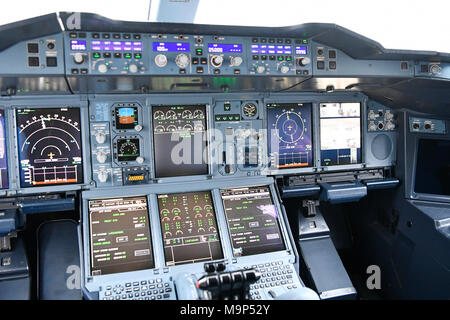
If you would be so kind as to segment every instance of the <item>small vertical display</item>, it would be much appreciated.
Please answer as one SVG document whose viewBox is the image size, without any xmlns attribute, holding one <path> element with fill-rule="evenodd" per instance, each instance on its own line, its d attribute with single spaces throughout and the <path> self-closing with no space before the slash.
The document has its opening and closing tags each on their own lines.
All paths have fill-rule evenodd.
<svg viewBox="0 0 450 320">
<path fill-rule="evenodd" d="M 320 132 L 321 154 L 321 166 L 327 166 L 356 164 L 361 163 L 361 103 L 320 103 Z"/>
<path fill-rule="evenodd" d="M 0 189 L 6 189 L 9 187 L 8 172 L 8 160 L 7 155 L 6 138 L 5 117 L 4 110 L 0 110 Z"/>
</svg>

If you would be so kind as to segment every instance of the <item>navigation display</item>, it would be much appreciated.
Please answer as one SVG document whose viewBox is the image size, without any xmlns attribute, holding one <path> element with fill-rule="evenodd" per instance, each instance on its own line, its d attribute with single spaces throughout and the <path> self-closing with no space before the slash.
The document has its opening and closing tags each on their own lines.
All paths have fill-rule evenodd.
<svg viewBox="0 0 450 320">
<path fill-rule="evenodd" d="M 168 194 L 164 194 L 158 195 L 158 203 L 164 244 L 165 260 L 167 266 L 190 263 L 210 261 L 223 258 L 223 254 L 219 237 L 217 224 L 210 191 Z"/>
<path fill-rule="evenodd" d="M 207 155 L 207 141 L 206 130 L 207 126 L 206 117 L 206 105 L 179 105 L 177 106 L 153 106 L 153 110 L 152 114 L 153 118 L 155 166 L 155 174 L 156 178 L 197 175 L 204 175 L 208 174 Z"/>
<path fill-rule="evenodd" d="M 236 257 L 252 255 L 284 250 L 285 246 L 282 237 L 279 224 L 277 209 L 273 202 L 270 192 L 269 186 L 260 186 L 258 187 L 246 187 L 220 190 L 228 225 L 228 229 L 232 242 L 233 255 Z"/>
<path fill-rule="evenodd" d="M 320 131 L 321 153 L 321 166 L 327 166 L 354 164 L 361 163 L 361 103 L 322 103 L 320 106 Z"/>
<path fill-rule="evenodd" d="M 6 189 L 9 187 L 8 174 L 8 163 L 6 143 L 6 137 L 5 118 L 4 111 L 0 109 L 0 189 Z"/>
<path fill-rule="evenodd" d="M 267 105 L 268 118 L 269 154 L 270 168 L 275 169 L 284 169 L 305 167 L 309 167 L 313 165 L 313 158 L 311 122 L 312 107 L 312 103 L 271 103 Z"/>
<path fill-rule="evenodd" d="M 90 229 L 91 273 L 92 276 L 124 272 L 154 268 L 154 260 L 152 250 L 147 200 L 145 196 L 137 197 L 121 197 L 109 199 L 103 199 L 89 200 L 88 204 Z"/>
<path fill-rule="evenodd" d="M 61 108 L 20 108 L 16 110 L 19 155 L 20 165 L 20 181 L 21 187 L 33 187 L 66 184 L 74 184 L 83 183 L 82 155 L 80 113 L 79 108 L 69 107 L 63 107 Z"/>
</svg>

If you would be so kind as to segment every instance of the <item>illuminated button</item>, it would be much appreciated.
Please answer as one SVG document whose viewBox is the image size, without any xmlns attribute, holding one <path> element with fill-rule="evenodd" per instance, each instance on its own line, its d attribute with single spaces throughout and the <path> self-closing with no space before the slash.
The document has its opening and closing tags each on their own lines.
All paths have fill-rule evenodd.
<svg viewBox="0 0 450 320">
<path fill-rule="evenodd" d="M 231 110 L 231 106 L 228 102 L 227 104 L 224 104 L 224 111 L 230 111 Z"/>
<path fill-rule="evenodd" d="M 197 67 L 196 72 L 199 73 L 203 73 L 204 72 L 203 67 Z"/>
<path fill-rule="evenodd" d="M 116 39 L 120 39 L 121 37 L 121 35 L 116 33 L 114 35 L 113 33 L 113 38 Z"/>
<path fill-rule="evenodd" d="M 93 58 L 95 58 L 96 59 L 101 57 L 101 54 L 97 52 L 94 52 L 93 54 Z"/>
<path fill-rule="evenodd" d="M 257 55 L 253 55 L 252 58 L 254 60 L 259 60 L 259 56 Z"/>
<path fill-rule="evenodd" d="M 135 34 L 134 33 L 133 38 L 137 40 L 141 39 L 141 35 L 139 34 Z"/>
<path fill-rule="evenodd" d="M 111 58 L 111 53 L 109 52 L 105 52 L 104 54 L 103 52 L 103 57 L 106 58 Z"/>
<path fill-rule="evenodd" d="M 123 37 L 125 39 L 130 39 L 131 37 L 131 35 L 129 34 L 124 34 Z"/>
<path fill-rule="evenodd" d="M 260 41 L 262 43 L 266 43 L 267 41 L 267 39 L 265 38 L 261 38 Z"/>
<path fill-rule="evenodd" d="M 202 65 L 206 65 L 207 63 L 207 58 L 202 58 L 201 57 L 200 62 Z"/>
<path fill-rule="evenodd" d="M 286 56 L 286 61 L 292 61 L 292 56 Z"/>
<path fill-rule="evenodd" d="M 106 33 L 102 34 L 102 37 L 105 39 L 109 39 L 110 38 L 110 34 Z"/>
<path fill-rule="evenodd" d="M 325 62 L 323 61 L 317 61 L 317 69 L 322 70 L 325 68 Z"/>
<path fill-rule="evenodd" d="M 278 61 L 283 61 L 284 60 L 284 56 L 278 56 Z"/>
<path fill-rule="evenodd" d="M 114 58 L 121 58 L 122 54 L 121 56 L 121 53 L 116 53 L 118 52 L 114 53 Z"/>
<path fill-rule="evenodd" d="M 274 60 L 277 58 L 273 55 L 270 55 L 269 58 L 269 60 Z"/>
<path fill-rule="evenodd" d="M 142 54 L 140 53 L 134 53 L 134 58 L 137 59 L 141 59 L 142 58 Z"/>
<path fill-rule="evenodd" d="M 262 55 L 261 58 L 261 60 L 267 60 L 267 56 L 266 55 Z"/>
<path fill-rule="evenodd" d="M 100 37 L 98 33 L 93 33 L 92 36 L 92 38 L 97 39 Z"/>
<path fill-rule="evenodd" d="M 197 48 L 196 51 L 196 55 L 203 55 L 203 50 L 201 48 Z"/>
<path fill-rule="evenodd" d="M 124 53 L 124 58 L 129 59 L 133 58 L 132 57 L 132 54 L 130 53 Z"/>
<path fill-rule="evenodd" d="M 192 58 L 192 64 L 194 65 L 198 65 L 199 63 L 199 58 L 194 58 L 196 57 Z"/>
<path fill-rule="evenodd" d="M 275 39 L 271 38 L 270 40 L 269 38 L 269 43 L 275 43 Z"/>
</svg>

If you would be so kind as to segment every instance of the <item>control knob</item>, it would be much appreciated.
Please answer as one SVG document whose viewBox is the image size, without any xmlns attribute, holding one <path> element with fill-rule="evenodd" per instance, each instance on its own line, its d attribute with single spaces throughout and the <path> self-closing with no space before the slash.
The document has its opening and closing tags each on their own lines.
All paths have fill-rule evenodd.
<svg viewBox="0 0 450 320">
<path fill-rule="evenodd" d="M 231 57 L 230 62 L 231 66 L 236 67 L 240 66 L 242 64 L 243 60 L 241 57 L 237 56 L 238 57 Z"/>
<path fill-rule="evenodd" d="M 218 55 L 213 55 L 215 56 L 212 56 L 211 60 L 211 64 L 215 67 L 220 67 L 222 65 L 223 61 L 223 57 Z"/>
<path fill-rule="evenodd" d="M 391 120 L 395 117 L 394 116 L 393 114 L 389 112 L 390 113 L 387 113 L 385 114 L 386 120 Z"/>
<path fill-rule="evenodd" d="M 144 158 L 140 156 L 136 158 L 136 162 L 140 164 L 144 163 Z"/>
<path fill-rule="evenodd" d="M 130 64 L 132 65 L 129 65 L 129 70 L 131 73 L 135 73 L 138 72 L 138 66 L 134 64 Z"/>
<path fill-rule="evenodd" d="M 299 58 L 298 61 L 297 60 L 299 66 L 306 66 L 311 63 L 311 59 L 308 57 L 302 57 L 304 58 Z"/>
<path fill-rule="evenodd" d="M 139 124 L 135 126 L 134 129 L 135 131 L 139 132 L 143 129 L 142 125 L 139 125 Z"/>
<path fill-rule="evenodd" d="M 106 135 L 104 133 L 100 132 L 99 132 L 95 134 L 95 138 L 97 143 L 100 144 L 101 144 L 105 143 L 106 139 Z"/>
<path fill-rule="evenodd" d="M 372 121 L 371 121 L 368 127 L 368 130 L 371 131 L 376 131 L 377 129 L 377 128 L 376 124 Z"/>
<path fill-rule="evenodd" d="M 261 66 L 257 66 L 256 68 L 256 72 L 260 74 L 264 72 L 265 72 L 265 66 L 259 65 Z"/>
<path fill-rule="evenodd" d="M 107 159 L 107 154 L 103 152 L 99 151 L 100 152 L 97 152 L 96 158 L 99 163 L 105 163 Z"/>
<path fill-rule="evenodd" d="M 85 59 L 85 58 L 84 54 L 78 52 L 73 55 L 73 59 L 76 64 L 80 64 L 79 65 L 84 63 Z"/>
<path fill-rule="evenodd" d="M 182 69 L 186 68 L 189 64 L 189 57 L 185 54 L 180 54 L 175 58 L 175 62 L 178 67 Z"/>
<path fill-rule="evenodd" d="M 386 125 L 386 130 L 394 130 L 396 126 L 395 125 L 395 124 L 389 121 Z"/>
<path fill-rule="evenodd" d="M 289 66 L 285 65 L 282 65 L 280 68 L 281 73 L 285 74 L 289 72 L 290 69 Z"/>
<path fill-rule="evenodd" d="M 105 183 L 108 179 L 108 172 L 103 170 L 101 170 L 97 175 L 98 179 L 101 183 Z"/>
<path fill-rule="evenodd" d="M 98 69 L 99 72 L 102 73 L 106 73 L 108 70 L 108 66 L 105 64 L 99 64 Z"/>
<path fill-rule="evenodd" d="M 161 68 L 166 66 L 168 61 L 166 56 L 162 54 L 158 54 L 155 58 L 154 60 L 156 65 Z"/>
</svg>

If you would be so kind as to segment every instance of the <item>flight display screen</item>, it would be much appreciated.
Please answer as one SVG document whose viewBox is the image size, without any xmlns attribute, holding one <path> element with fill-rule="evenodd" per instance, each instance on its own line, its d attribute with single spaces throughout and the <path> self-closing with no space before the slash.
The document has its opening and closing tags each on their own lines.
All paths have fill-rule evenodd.
<svg viewBox="0 0 450 320">
<path fill-rule="evenodd" d="M 4 110 L 0 110 L 0 189 L 6 189 L 9 187 L 8 172 L 8 162 L 7 153 L 6 140 L 6 136 L 5 117 Z"/>
<path fill-rule="evenodd" d="M 71 107 L 64 107 L 60 108 L 20 108 L 16 110 L 19 155 L 20 167 L 20 183 L 22 187 L 32 187 L 67 184 L 74 184 L 83 183 L 82 152 L 81 135 L 80 112 L 79 108 Z"/>
<path fill-rule="evenodd" d="M 176 106 L 153 106 L 152 115 L 153 119 L 155 166 L 155 174 L 156 178 L 197 175 L 204 175 L 208 174 L 207 153 L 207 141 L 206 130 L 207 126 L 206 117 L 206 105 L 178 105 Z"/>
<path fill-rule="evenodd" d="M 116 120 L 115 123 L 116 129 L 123 130 L 129 129 L 133 129 L 137 124 L 138 126 L 138 108 L 136 107 L 116 107 L 115 112 L 115 116 Z"/>
<path fill-rule="evenodd" d="M 268 119 L 269 153 L 270 168 L 283 169 L 309 167 L 313 165 L 312 130 L 312 103 L 269 103 L 267 106 Z"/>
<path fill-rule="evenodd" d="M 89 200 L 88 203 L 90 228 L 91 272 L 92 276 L 148 269 L 154 268 L 154 260 L 152 250 L 147 199 L 144 195 L 136 197 L 121 197 L 117 198 Z"/>
<path fill-rule="evenodd" d="M 232 243 L 233 254 L 235 257 L 252 255 L 284 250 L 285 246 L 281 233 L 279 223 L 277 209 L 273 202 L 270 191 L 269 186 L 259 186 L 257 187 L 246 187 L 220 190 L 227 221 L 228 229 Z"/>
<path fill-rule="evenodd" d="M 158 203 L 164 244 L 164 248 L 166 265 L 169 266 L 190 263 L 210 261 L 223 258 L 223 256 L 213 204 L 210 191 L 167 194 L 158 195 Z"/>
<path fill-rule="evenodd" d="M 361 163 L 361 103 L 320 103 L 320 132 L 321 154 L 321 166 L 345 165 Z"/>
</svg>

